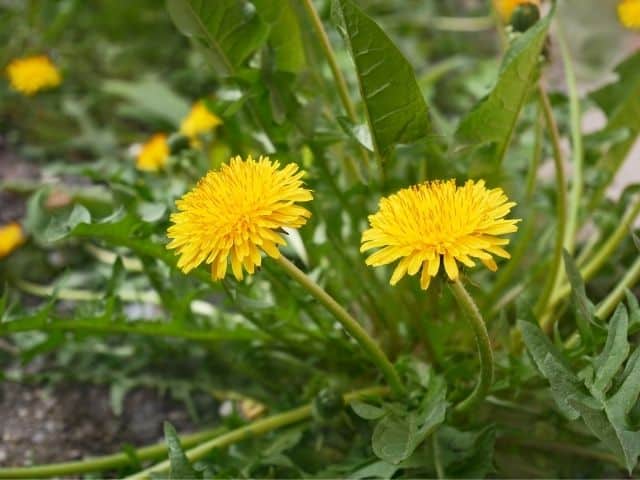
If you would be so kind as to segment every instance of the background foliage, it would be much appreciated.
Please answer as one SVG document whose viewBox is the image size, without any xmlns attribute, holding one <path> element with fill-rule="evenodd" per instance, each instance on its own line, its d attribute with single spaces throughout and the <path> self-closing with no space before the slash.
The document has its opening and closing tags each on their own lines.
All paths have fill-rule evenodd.
<svg viewBox="0 0 640 480">
<path fill-rule="evenodd" d="M 234 402 L 233 414 L 213 421 L 228 432 L 249 420 L 312 403 L 314 414 L 288 427 L 207 452 L 191 463 L 171 424 L 164 427 L 173 478 L 326 477 L 372 478 L 621 476 L 633 471 L 640 453 L 640 355 L 637 345 L 640 314 L 635 287 L 640 269 L 632 225 L 640 210 L 636 184 L 629 184 L 616 199 L 605 194 L 623 162 L 639 162 L 630 153 L 640 131 L 640 53 L 630 53 L 615 69 L 606 53 L 629 40 L 613 19 L 614 2 L 561 1 L 525 33 L 501 32 L 486 2 L 340 0 L 312 2 L 322 24 L 315 23 L 306 2 L 257 0 L 96 2 L 43 1 L 1 2 L 0 63 L 31 53 L 47 53 L 63 71 L 62 87 L 33 97 L 21 97 L 4 82 L 0 87 L 0 131 L 3 149 L 38 167 L 34 176 L 3 175 L 2 190 L 26 201 L 22 223 L 29 237 L 23 248 L 1 261 L 0 333 L 13 348 L 0 351 L 4 382 L 92 382 L 109 385 L 116 412 L 128 390 L 149 385 L 182 400 L 193 413 L 199 393 Z M 187 276 L 176 270 L 176 257 L 164 248 L 173 203 L 208 170 L 235 155 L 263 154 L 304 167 L 314 198 L 310 223 L 290 236 L 284 253 L 361 321 L 395 362 L 410 390 L 406 399 L 371 398 L 343 405 L 340 394 L 382 383 L 379 375 L 327 311 L 268 260 L 258 274 L 243 281 L 212 282 L 206 268 Z M 427 179 L 484 177 L 490 186 L 501 186 L 518 204 L 515 216 L 524 219 L 512 242 L 512 260 L 502 263 L 497 274 L 481 269 L 467 271 L 469 287 L 488 324 L 497 362 L 496 382 L 482 407 L 464 416 L 450 409 L 472 389 L 478 369 L 474 337 L 442 278 L 422 292 L 413 277 L 389 287 L 389 272 L 367 268 L 359 251 L 360 235 L 381 196 Z M 554 174 L 545 174 L 555 150 L 539 104 L 548 91 L 571 176 L 564 188 L 581 194 L 569 197 L 576 236 L 557 246 L 559 192 Z M 195 147 L 176 132 L 192 103 L 202 98 L 224 123 Z M 171 155 L 165 169 L 155 173 L 136 171 L 133 146 L 157 131 L 170 134 Z M 576 127 L 575 113 L 601 112 L 603 125 L 584 136 Z M 122 476 L 142 469 L 129 455 L 104 470 Z M 592 7 L 599 38 L 574 20 Z M 539 304 L 555 261 L 560 275 L 549 287 L 549 309 Z M 30 362 L 44 357 L 47 368 L 34 376 L 27 373 Z M 579 75 L 580 89 L 571 86 L 571 68 Z"/>
</svg>

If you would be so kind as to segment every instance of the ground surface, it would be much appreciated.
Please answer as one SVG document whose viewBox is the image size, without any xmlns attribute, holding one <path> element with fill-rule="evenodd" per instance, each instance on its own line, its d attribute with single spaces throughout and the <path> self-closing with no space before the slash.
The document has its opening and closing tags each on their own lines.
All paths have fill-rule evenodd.
<svg viewBox="0 0 640 480">
<path fill-rule="evenodd" d="M 183 405 L 148 389 L 133 390 L 125 397 L 122 416 L 116 416 L 111 410 L 108 387 L 80 384 L 65 384 L 50 388 L 5 382 L 0 384 L 0 466 L 20 466 L 76 459 L 89 455 L 100 455 L 119 451 L 124 444 L 145 445 L 162 439 L 162 422 L 168 419 L 181 433 L 195 429 Z"/>
</svg>

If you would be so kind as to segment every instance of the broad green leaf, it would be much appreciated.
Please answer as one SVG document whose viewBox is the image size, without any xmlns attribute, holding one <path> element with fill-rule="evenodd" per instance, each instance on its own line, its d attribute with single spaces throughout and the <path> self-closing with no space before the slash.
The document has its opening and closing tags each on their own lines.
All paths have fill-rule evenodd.
<svg viewBox="0 0 640 480">
<path fill-rule="evenodd" d="M 357 470 L 349 475 L 348 478 L 354 480 L 375 478 L 390 479 L 400 467 L 399 465 L 395 465 L 385 461 L 380 460 L 367 465 Z"/>
<path fill-rule="evenodd" d="M 495 429 L 492 425 L 478 431 L 464 432 L 446 425 L 441 427 L 435 435 L 438 443 L 439 461 L 445 471 L 447 478 L 485 478 L 492 468 L 495 438 Z"/>
<path fill-rule="evenodd" d="M 351 403 L 351 407 L 356 414 L 360 417 L 367 420 L 376 420 L 384 416 L 387 411 L 383 408 L 379 407 L 362 402 L 357 401 Z"/>
<path fill-rule="evenodd" d="M 607 339 L 604 348 L 598 357 L 594 359 L 593 365 L 595 370 L 595 379 L 592 391 L 598 392 L 603 397 L 614 376 L 618 371 L 627 357 L 630 349 L 627 337 L 628 331 L 628 321 L 627 310 L 621 303 L 616 310 L 610 321 L 609 326 Z"/>
<path fill-rule="evenodd" d="M 292 0 L 252 0 L 257 9 L 260 16 L 270 27 L 268 42 L 273 49 L 275 58 L 275 64 L 278 70 L 287 72 L 298 73 L 304 68 L 306 60 L 300 27 L 296 12 L 291 3 Z"/>
<path fill-rule="evenodd" d="M 194 38 L 206 46 L 214 65 L 220 74 L 231 75 L 266 39 L 268 32 L 268 27 L 261 19 L 257 13 L 254 5 L 244 0 L 167 0 L 167 6 L 170 16 L 177 27 L 184 35 Z"/>
<path fill-rule="evenodd" d="M 91 222 L 91 214 L 85 207 L 79 204 L 75 204 L 72 210 L 68 217 L 54 217 L 43 232 L 41 239 L 45 242 L 55 242 L 60 240 L 67 236 L 75 227 L 81 224 L 86 224 Z"/>
<path fill-rule="evenodd" d="M 404 412 L 400 411 L 394 411 L 381 419 L 375 427 L 372 438 L 372 447 L 375 454 L 381 459 L 391 463 L 396 464 L 408 458 L 414 451 L 445 419 L 447 404 L 445 397 L 446 391 L 443 381 L 433 381 L 424 402 L 417 411 Z"/>
<path fill-rule="evenodd" d="M 379 26 L 370 18 L 351 0 L 332 0 L 332 16 L 349 49 L 356 68 L 359 87 L 375 149 L 382 158 L 387 158 L 396 144 L 410 143 L 423 138 L 430 133 L 430 121 L 427 106 L 417 82 L 413 68 L 399 50 Z"/>
<path fill-rule="evenodd" d="M 626 131 L 626 135 L 619 141 L 612 144 L 601 156 L 596 168 L 598 172 L 606 174 L 608 180 L 613 180 L 613 176 L 620 166 L 626 159 L 640 132 L 640 86 L 640 50 L 619 65 L 616 69 L 619 79 L 595 92 L 590 96 L 607 115 L 607 123 L 603 130 L 595 134 L 612 134 L 617 131 Z M 600 190 L 604 190 L 607 185 L 603 185 Z"/>
<path fill-rule="evenodd" d="M 149 77 L 137 81 L 107 80 L 102 83 L 102 89 L 107 93 L 121 97 L 130 102 L 129 111 L 133 112 L 136 116 L 144 118 L 150 116 L 167 122 L 177 127 L 189 111 L 189 102 L 171 89 L 165 83 L 158 79 Z"/>
<path fill-rule="evenodd" d="M 458 146 L 463 147 L 479 146 L 491 143 L 495 146 L 492 152 L 494 167 L 501 164 L 511 141 L 518 118 L 528 96 L 537 79 L 540 57 L 547 35 L 550 23 L 555 10 L 552 10 L 550 14 L 536 24 L 512 43 L 503 60 L 496 83 L 490 93 L 463 118 L 457 129 L 456 136 Z"/>
<path fill-rule="evenodd" d="M 167 445 L 169 461 L 170 461 L 170 479 L 193 479 L 198 478 L 196 473 L 186 456 L 183 450 L 179 439 L 174 427 L 170 423 L 165 421 L 164 426 L 165 441 Z"/>
<path fill-rule="evenodd" d="M 563 254 L 565 269 L 571 288 L 571 294 L 572 300 L 575 310 L 576 320 L 583 342 L 589 346 L 593 344 L 593 333 L 591 324 L 595 316 L 595 307 L 591 301 L 587 298 L 584 282 L 578 269 L 571 255 L 564 249 Z"/>
</svg>

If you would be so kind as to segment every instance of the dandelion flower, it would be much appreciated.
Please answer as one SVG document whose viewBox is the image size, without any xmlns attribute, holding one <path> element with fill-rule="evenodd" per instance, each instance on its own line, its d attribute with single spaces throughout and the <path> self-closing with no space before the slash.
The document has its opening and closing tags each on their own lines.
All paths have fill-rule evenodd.
<svg viewBox="0 0 640 480">
<path fill-rule="evenodd" d="M 0 258 L 5 258 L 25 242 L 25 236 L 21 227 L 18 223 L 14 222 L 0 227 Z"/>
<path fill-rule="evenodd" d="M 494 4 L 497 11 L 504 22 L 508 22 L 510 21 L 514 11 L 518 6 L 526 4 L 532 4 L 540 7 L 540 0 L 494 0 Z"/>
<path fill-rule="evenodd" d="M 459 273 L 457 262 L 469 267 L 475 266 L 472 258 L 480 259 L 490 270 L 495 271 L 497 267 L 492 255 L 509 258 L 509 254 L 503 248 L 509 241 L 498 236 L 517 231 L 516 220 L 503 219 L 515 204 L 509 201 L 501 188 L 486 189 L 484 181 L 468 181 L 461 187 L 456 186 L 455 180 L 429 182 L 403 189 L 388 197 L 381 199 L 378 212 L 369 216 L 370 228 L 363 233 L 361 251 L 381 248 L 367 258 L 366 263 L 371 266 L 380 266 L 400 260 L 389 282 L 394 286 L 405 274 L 414 275 L 422 268 L 420 281 L 422 289 L 427 289 L 431 280 L 438 272 L 442 263 L 447 276 L 452 280 L 457 280 Z"/>
<path fill-rule="evenodd" d="M 175 249 L 180 256 L 178 267 L 187 273 L 204 262 L 211 265 L 212 279 L 217 280 L 225 277 L 229 259 L 234 276 L 240 281 L 243 277 L 243 268 L 250 274 L 254 273 L 255 267 L 261 265 L 261 250 L 274 259 L 280 256 L 278 246 L 286 243 L 281 234 L 283 227 L 298 228 L 305 224 L 311 212 L 294 203 L 313 200 L 311 192 L 304 188 L 302 180 L 304 173 L 293 163 L 281 168 L 278 161 L 273 162 L 267 157 L 261 157 L 256 161 L 250 155 L 246 161 L 237 156 L 217 171 L 211 171 L 189 192 L 175 203 L 179 212 L 172 214 L 168 235 L 171 241 L 166 248 Z"/>
<path fill-rule="evenodd" d="M 157 171 L 165 166 L 169 155 L 169 146 L 167 140 L 167 134 L 159 133 L 154 135 L 142 146 L 140 151 L 137 156 L 136 162 L 136 166 L 139 170 L 148 171 Z"/>
<path fill-rule="evenodd" d="M 618 15 L 621 23 L 626 27 L 632 29 L 640 29 L 640 0 L 622 0 L 618 6 Z"/>
<path fill-rule="evenodd" d="M 56 87 L 61 83 L 61 76 L 57 68 L 47 56 L 41 55 L 22 58 L 13 60 L 7 67 L 7 73 L 12 87 L 17 91 L 25 95 L 31 96 L 41 90 Z"/>
<path fill-rule="evenodd" d="M 180 129 L 180 133 L 190 138 L 193 142 L 197 142 L 197 137 L 214 129 L 223 122 L 215 115 L 209 111 L 203 101 L 198 101 L 193 106 L 191 110 L 181 123 Z"/>
</svg>

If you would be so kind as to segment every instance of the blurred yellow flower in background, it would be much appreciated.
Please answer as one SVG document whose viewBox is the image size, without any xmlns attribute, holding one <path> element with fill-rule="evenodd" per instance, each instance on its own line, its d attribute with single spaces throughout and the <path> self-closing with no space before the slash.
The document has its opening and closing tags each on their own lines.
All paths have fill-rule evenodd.
<svg viewBox="0 0 640 480">
<path fill-rule="evenodd" d="M 190 138 L 192 142 L 196 143 L 199 136 L 214 129 L 222 123 L 221 119 L 209 111 L 203 101 L 198 101 L 193 106 L 189 113 L 182 122 L 180 128 L 180 133 Z"/>
<path fill-rule="evenodd" d="M 621 23 L 626 27 L 632 29 L 640 29 L 640 0 L 622 0 L 618 6 L 618 15 Z"/>
<path fill-rule="evenodd" d="M 500 246 L 508 244 L 509 240 L 497 236 L 517 231 L 516 220 L 503 219 L 515 204 L 509 201 L 501 188 L 486 189 L 484 181 L 468 181 L 461 187 L 456 186 L 455 180 L 428 182 L 403 189 L 395 194 L 381 199 L 378 212 L 369 216 L 370 228 L 363 233 L 361 251 L 381 248 L 367 258 L 366 263 L 371 266 L 380 266 L 400 260 L 389 282 L 394 286 L 405 274 L 414 275 L 421 269 L 421 288 L 427 289 L 431 280 L 438 272 L 442 261 L 446 273 L 451 280 L 457 280 L 459 273 L 457 261 L 469 267 L 476 266 L 471 258 L 478 258 L 493 272 L 498 268 L 491 254 L 509 259 L 509 254 Z"/>
<path fill-rule="evenodd" d="M 23 244 L 26 238 L 21 226 L 17 222 L 13 222 L 0 227 L 0 258 L 6 257 Z"/>
<path fill-rule="evenodd" d="M 282 168 L 277 160 L 273 162 L 267 157 L 261 157 L 256 161 L 250 155 L 246 161 L 237 156 L 218 170 L 211 171 L 189 192 L 176 202 L 178 212 L 171 215 L 172 226 L 168 228 L 168 237 L 172 240 L 166 248 L 177 249 L 179 256 L 178 267 L 187 273 L 204 262 L 211 265 L 212 278 L 217 280 L 225 277 L 229 257 L 234 276 L 240 281 L 243 277 L 243 268 L 250 274 L 254 273 L 255 267 L 261 265 L 261 250 L 274 259 L 281 255 L 277 246 L 287 244 L 281 235 L 283 227 L 298 228 L 305 224 L 311 212 L 294 203 L 313 200 L 312 193 L 303 186 L 302 178 L 304 174 L 296 164 L 289 164 Z"/>
<path fill-rule="evenodd" d="M 12 60 L 7 67 L 7 73 L 11 86 L 17 91 L 25 95 L 33 95 L 39 91 L 58 86 L 61 82 L 61 75 L 57 68 L 47 56 L 39 55 Z"/>
<path fill-rule="evenodd" d="M 161 169 L 165 166 L 170 153 L 170 151 L 167 139 L 167 135 L 162 133 L 158 133 L 154 135 L 142 146 L 140 151 L 137 156 L 136 166 L 139 170 L 148 171 L 157 171 Z"/>
<path fill-rule="evenodd" d="M 518 6 L 526 4 L 532 4 L 540 7 L 540 0 L 494 0 L 494 5 L 496 10 L 504 22 L 508 22 L 510 21 L 514 11 Z"/>
</svg>

